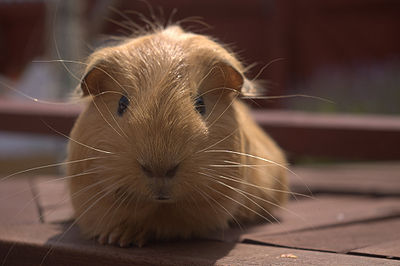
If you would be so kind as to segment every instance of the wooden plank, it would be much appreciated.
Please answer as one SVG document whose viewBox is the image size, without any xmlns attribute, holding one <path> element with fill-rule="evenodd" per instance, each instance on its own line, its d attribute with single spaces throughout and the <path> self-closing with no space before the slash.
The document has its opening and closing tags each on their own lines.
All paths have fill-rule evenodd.
<svg viewBox="0 0 400 266">
<path fill-rule="evenodd" d="M 55 223 L 64 222 L 73 219 L 73 209 L 71 204 L 70 197 L 67 185 L 67 181 L 62 177 L 58 176 L 59 177 L 53 176 L 54 177 L 46 176 L 33 178 L 33 184 L 36 188 L 38 195 L 39 195 L 38 202 L 42 211 L 43 221 L 47 223 Z"/>
<path fill-rule="evenodd" d="M 334 226 L 366 222 L 400 216 L 400 198 L 375 198 L 351 196 L 321 196 L 314 199 L 307 199 L 296 201 L 291 201 L 285 206 L 286 210 L 282 210 L 276 215 L 280 221 L 279 223 L 267 224 L 251 227 L 244 232 L 237 230 L 233 230 L 224 234 L 230 237 L 218 238 L 220 236 L 213 236 L 218 239 L 229 241 L 236 234 L 236 239 L 251 239 L 259 241 L 268 242 L 271 235 L 289 235 L 294 232 L 319 229 Z"/>
<path fill-rule="evenodd" d="M 1 131 L 12 131 L 41 134 L 59 135 L 57 133 L 46 125 L 47 124 L 61 133 L 68 135 L 78 115 L 82 109 L 80 106 L 72 104 L 47 104 L 31 101 L 8 101 L 0 98 L 0 121 L 2 121 L 0 128 Z"/>
<path fill-rule="evenodd" d="M 253 115 L 256 120 L 277 142 L 287 152 L 289 156 L 320 156 L 347 158 L 351 159 L 358 158 L 373 160 L 371 159 L 400 159 L 400 122 L 400 118 L 396 116 L 360 115 L 344 115 L 308 113 L 304 112 L 259 110 L 261 111 L 253 111 Z"/>
<path fill-rule="evenodd" d="M 352 253 L 357 254 L 369 254 L 376 255 L 385 256 L 389 258 L 395 258 L 400 259 L 400 239 L 397 239 L 397 240 L 380 243 L 371 245 L 363 248 L 357 249 L 352 251 Z"/>
<path fill-rule="evenodd" d="M 61 238 L 65 229 L 54 225 L 43 224 L 31 226 L 12 226 L 5 228 L 0 228 L 1 237 L 0 244 L 0 261 L 5 262 L 5 265 L 38 265 L 44 260 L 43 265 L 177 265 L 263 265 L 267 264 L 278 265 L 313 265 L 317 264 L 330 265 L 358 265 L 362 264 L 369 265 L 375 264 L 384 265 L 397 265 L 398 261 L 384 259 L 318 252 L 265 246 L 201 240 L 181 241 L 172 241 L 165 243 L 154 243 L 141 248 L 134 247 L 128 248 L 122 248 L 111 246 L 103 246 L 91 241 L 82 239 L 75 227 Z"/>
<path fill-rule="evenodd" d="M 292 190 L 301 193 L 308 193 L 307 185 L 313 193 L 337 193 L 360 194 L 374 195 L 395 196 L 400 196 L 400 162 L 386 162 L 384 163 L 374 163 L 331 165 L 326 165 L 307 167 L 293 167 L 292 169 L 298 176 L 290 175 L 290 181 Z"/>
<path fill-rule="evenodd" d="M 400 117 L 392 115 L 364 115 L 342 114 L 315 113 L 298 111 L 270 110 L 253 110 L 252 113 L 255 119 L 262 125 L 264 124 L 269 125 L 281 125 L 282 127 L 291 126 L 294 128 L 322 128 L 333 129 L 337 128 L 353 130 L 361 129 L 362 130 L 375 130 L 382 131 L 393 130 L 399 133 L 400 127 Z"/>
<path fill-rule="evenodd" d="M 290 247 L 337 252 L 344 253 L 364 247 L 373 245 L 379 243 L 398 240 L 400 239 L 400 217 L 397 218 L 367 222 L 323 228 L 319 229 L 296 232 L 286 234 L 284 233 L 277 235 L 271 235 L 267 237 L 258 237 L 254 236 L 250 239 L 246 239 L 246 241 L 253 241 L 276 245 Z M 400 254 L 396 254 L 398 257 Z"/>
<path fill-rule="evenodd" d="M 24 224 L 39 223 L 39 216 L 38 207 L 36 203 L 35 198 L 32 193 L 28 178 L 18 176 L 12 178 L 9 180 L 4 180 L 0 181 L 0 225 L 9 224 Z"/>
</svg>

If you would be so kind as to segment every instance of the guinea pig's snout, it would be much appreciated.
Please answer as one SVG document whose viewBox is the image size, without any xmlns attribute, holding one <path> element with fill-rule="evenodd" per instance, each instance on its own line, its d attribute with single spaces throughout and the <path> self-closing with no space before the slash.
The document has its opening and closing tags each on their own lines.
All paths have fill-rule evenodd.
<svg viewBox="0 0 400 266">
<path fill-rule="evenodd" d="M 142 170 L 145 175 L 151 178 L 171 178 L 175 176 L 177 171 L 178 171 L 179 165 L 179 164 L 176 165 L 172 167 L 151 167 L 140 164 Z"/>
</svg>

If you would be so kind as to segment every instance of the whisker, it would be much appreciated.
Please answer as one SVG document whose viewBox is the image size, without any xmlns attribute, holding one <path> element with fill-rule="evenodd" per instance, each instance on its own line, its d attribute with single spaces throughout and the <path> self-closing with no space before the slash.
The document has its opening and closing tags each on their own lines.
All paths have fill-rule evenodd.
<svg viewBox="0 0 400 266">
<path fill-rule="evenodd" d="M 126 139 L 128 141 L 129 138 L 123 130 L 115 118 L 113 114 L 110 110 L 108 106 L 107 106 L 102 98 L 101 98 L 104 105 L 105 105 L 108 112 L 111 117 L 115 123 Z M 122 137 L 121 134 L 120 136 Z"/>
<path fill-rule="evenodd" d="M 132 33 L 130 34 L 139 34 L 144 32 L 144 30 L 140 25 L 136 23 L 128 16 L 114 7 L 110 6 L 109 9 L 113 12 L 124 18 L 129 25 L 123 24 L 125 25 L 121 25 L 117 24 L 118 22 L 114 20 L 108 20 L 111 22 L 128 30 Z M 129 28 L 126 28 L 127 27 Z"/>
<path fill-rule="evenodd" d="M 238 93 L 239 92 L 235 89 L 226 87 L 216 87 L 212 89 L 210 89 L 198 95 L 200 97 L 212 92 L 220 90 L 227 90 L 229 91 Z"/>
<path fill-rule="evenodd" d="M 128 194 L 127 192 L 123 192 L 125 193 L 123 194 L 116 199 L 114 201 L 111 205 L 99 220 L 97 220 L 97 223 L 95 229 L 92 231 L 97 232 L 97 229 L 101 223 L 105 218 L 110 211 L 112 210 L 115 205 L 119 202 L 118 206 L 115 208 L 114 209 L 114 214 L 109 221 L 109 222 L 113 221 L 113 218 L 114 216 L 117 212 L 123 201 L 121 200 L 124 196 Z M 124 200 L 127 198 L 126 196 Z"/>
<path fill-rule="evenodd" d="M 139 203 L 141 199 L 141 195 L 139 195 L 136 200 L 134 211 L 135 212 L 133 212 L 135 216 L 137 213 Z M 135 197 L 131 197 L 130 200 L 129 202 L 128 200 L 128 204 L 130 204 L 134 198 Z"/>
<path fill-rule="evenodd" d="M 209 118 L 215 109 L 222 97 L 223 93 L 223 91 L 221 91 L 217 99 L 217 101 L 216 101 L 208 115 L 205 117 L 205 121 L 208 121 Z"/>
<path fill-rule="evenodd" d="M 257 166 L 264 166 L 262 165 L 245 165 L 237 162 L 229 161 L 224 161 L 224 162 L 238 165 L 242 165 L 249 168 L 259 172 L 265 175 L 265 172 Z M 284 187 L 287 186 L 287 185 L 282 182 L 279 178 L 272 175 L 270 175 L 277 183 Z M 298 200 L 295 194 L 291 193 L 290 193 L 294 198 L 296 201 Z M 304 194 L 304 195 L 302 196 L 307 197 L 309 196 Z M 271 165 L 264 165 L 268 167 Z M 311 198 L 313 198 L 312 195 Z"/>
<path fill-rule="evenodd" d="M 35 167 L 28 169 L 20 171 L 14 173 L 4 177 L 0 179 L 0 182 L 2 182 L 12 177 L 17 175 L 22 174 L 33 171 L 49 168 L 54 167 L 76 163 L 94 160 L 107 158 L 109 158 L 104 156 L 102 157 L 93 157 L 82 159 L 77 160 L 69 161 L 42 166 Z"/>
<path fill-rule="evenodd" d="M 215 109 L 219 102 L 222 97 L 223 93 L 222 89 L 217 100 L 213 106 L 210 112 L 205 119 L 207 122 L 208 120 L 208 119 L 211 115 Z M 223 74 L 225 77 L 225 74 L 221 67 L 219 66 L 215 67 L 213 67 L 212 70 L 216 68 L 218 68 Z M 202 82 L 205 80 L 203 79 L 200 81 Z M 224 81 L 226 80 L 225 78 Z M 224 85 L 223 87 L 225 87 Z"/>
<path fill-rule="evenodd" d="M 238 131 L 238 128 L 235 129 L 235 130 L 228 135 L 223 138 L 222 139 L 207 147 L 203 149 L 196 152 L 196 153 L 200 153 L 210 149 L 211 148 L 215 146 L 232 136 Z"/>
<path fill-rule="evenodd" d="M 42 184 L 52 183 L 50 182 L 56 182 L 61 180 L 70 178 L 83 175 L 90 174 L 94 172 L 87 173 L 85 172 L 83 173 L 77 174 L 63 177 L 57 178 L 52 178 L 51 180 L 47 180 L 42 182 L 39 182 L 40 186 Z M 2 198 L 0 198 L 0 201 L 5 201 L 11 198 L 19 195 L 27 191 L 31 190 L 31 188 L 26 188 L 28 189 L 24 189 L 6 197 Z"/>
<path fill-rule="evenodd" d="M 261 171 L 260 167 L 269 167 L 274 164 L 263 164 L 261 165 L 257 164 L 251 165 L 247 164 L 243 164 L 236 162 L 223 160 L 225 161 L 222 162 L 226 163 L 230 163 L 230 165 L 208 165 L 211 167 L 221 167 L 230 168 L 235 167 L 239 168 L 242 167 L 246 167 L 262 173 L 262 175 L 266 175 L 264 171 Z M 279 178 L 272 175 L 270 175 L 277 183 L 283 186 L 286 186 L 286 184 L 282 183 L 282 182 Z M 297 202 L 297 199 L 296 195 L 291 193 L 291 194 Z"/>
<path fill-rule="evenodd" d="M 226 184 L 223 182 L 216 180 L 210 175 L 208 175 L 204 173 L 199 173 L 208 177 L 208 179 L 212 181 L 222 185 L 232 190 L 237 192 L 248 199 L 249 200 L 254 204 L 261 209 L 270 216 L 278 223 L 280 223 L 279 220 L 274 217 L 270 212 L 253 200 L 249 198 L 246 194 L 249 194 L 253 196 L 252 194 Z M 272 223 L 272 221 L 265 217 L 266 218 L 264 219 L 270 223 Z M 267 202 L 269 203 L 268 200 Z M 263 216 L 260 217 L 262 217 L 264 218 Z M 256 212 L 255 210 L 254 212 Z"/>
<path fill-rule="evenodd" d="M 5 256 L 1 264 L 1 266 L 7 265 L 6 264 L 6 262 L 9 256 L 13 250 L 17 243 L 18 242 L 14 242 L 10 247 Z"/>
<path fill-rule="evenodd" d="M 84 101 L 83 99 L 77 100 L 73 102 L 59 102 L 42 100 L 31 96 L 17 89 L 16 89 L 0 80 L 0 84 L 9 89 L 28 99 L 38 103 L 52 105 L 75 105 L 77 102 Z"/>
<path fill-rule="evenodd" d="M 104 121 L 105 122 L 110 126 L 110 128 L 114 130 L 117 134 L 118 135 L 122 138 L 122 136 L 111 124 L 105 117 L 104 115 L 98 106 L 95 101 L 95 96 L 94 98 L 91 94 L 92 100 L 92 101 L 95 107 Z M 83 82 L 87 88 L 89 88 L 86 83 L 86 81 L 83 81 Z"/>
<path fill-rule="evenodd" d="M 63 204 L 66 200 L 71 199 L 71 200 L 78 196 L 82 193 L 87 191 L 95 187 L 112 179 L 113 179 L 113 177 L 109 177 L 105 179 L 102 179 L 81 189 L 73 193 L 63 201 L 62 202 Z M 83 205 L 87 203 L 87 200 L 86 202 L 81 205 Z M 89 199 L 89 200 L 90 201 L 92 198 Z"/>
<path fill-rule="evenodd" d="M 206 150 L 205 153 L 229 153 L 244 156 L 260 160 L 266 162 L 267 162 L 280 167 L 284 169 L 297 176 L 296 174 L 287 167 L 281 164 L 271 160 L 254 155 L 246 153 L 238 152 L 239 151 L 225 150 Z"/>
<path fill-rule="evenodd" d="M 238 97 L 240 95 L 237 93 L 232 99 L 232 101 L 230 103 L 218 117 L 207 127 L 210 128 L 223 116 L 232 105 Z"/>
<path fill-rule="evenodd" d="M 315 197 L 300 193 L 292 192 L 290 191 L 277 189 L 266 187 L 261 186 L 250 183 L 243 180 L 238 179 L 240 178 L 235 178 L 231 176 L 225 176 L 217 174 L 213 174 L 216 176 L 214 177 L 217 177 L 231 181 L 250 186 L 256 188 L 269 191 L 278 192 L 287 194 L 295 196 L 299 196 L 312 199 L 315 199 Z M 207 170 L 212 170 L 207 168 L 202 168 L 200 169 Z"/>
<path fill-rule="evenodd" d="M 113 178 L 106 178 L 108 179 L 101 180 L 90 185 L 85 187 L 85 188 L 78 191 L 68 196 L 63 197 L 62 199 L 55 204 L 55 206 L 64 204 L 65 203 L 69 200 L 74 198 L 80 194 L 92 188 L 109 180 Z M 39 216 L 39 219 L 44 219 L 46 214 L 47 217 L 54 213 L 54 212 L 58 210 L 56 208 L 54 209 L 49 211 L 44 214 L 44 213 Z M 37 195 L 35 196 L 39 196 L 41 195 Z"/>
<path fill-rule="evenodd" d="M 311 196 L 312 194 L 312 193 L 310 189 L 306 183 L 301 179 L 301 177 L 287 167 L 283 165 L 268 159 L 264 158 L 254 155 L 251 154 L 234 151 L 228 150 L 208 150 L 203 152 L 223 152 L 235 154 L 245 156 L 256 159 L 274 164 L 286 170 L 292 174 L 302 182 L 305 186 L 310 194 Z"/>
<path fill-rule="evenodd" d="M 52 34 L 53 40 L 55 47 L 56 52 L 58 59 L 61 59 L 61 53 L 60 53 L 57 41 L 56 34 L 56 27 L 53 27 Z M 75 75 L 66 65 L 63 61 L 61 63 L 64 68 L 75 80 L 80 81 L 80 78 Z M 53 25 L 56 25 L 57 14 L 58 6 L 59 3 L 57 2 L 55 7 L 55 11 L 53 19 Z"/>
<path fill-rule="evenodd" d="M 204 197 L 205 196 L 210 199 L 214 202 L 226 212 L 233 220 L 238 226 L 242 231 L 243 229 L 243 228 L 239 221 L 235 218 L 233 214 L 228 211 L 224 206 L 211 196 L 204 191 L 203 191 L 197 187 L 198 186 L 193 185 L 193 188 Z M 205 184 L 202 185 L 206 186 Z"/>
<path fill-rule="evenodd" d="M 121 184 L 115 183 L 109 187 L 106 189 L 101 190 L 93 195 L 87 200 L 82 204 L 82 206 L 86 205 L 88 203 L 96 197 L 101 194 L 104 193 L 101 197 L 97 198 L 87 209 L 76 218 L 75 219 L 73 223 L 63 232 L 57 240 L 56 242 L 62 241 L 61 240 L 69 230 L 71 230 L 74 225 L 92 208 L 102 199 L 109 195 L 109 194 L 113 192 L 112 188 Z M 76 196 L 77 196 L 78 193 L 81 193 L 85 191 L 90 187 L 91 188 L 109 180 L 114 178 L 112 175 L 111 177 L 101 180 L 82 189 L 76 192 L 71 195 L 71 199 Z M 54 246 L 50 247 L 48 251 L 43 258 L 40 264 L 41 265 L 43 264 L 46 258 L 51 252 L 53 248 L 53 247 Z"/>
<path fill-rule="evenodd" d="M 87 63 L 75 60 L 70 60 L 64 59 L 59 58 L 59 59 L 42 60 L 34 60 L 31 62 L 36 63 L 63 63 L 61 62 L 67 63 L 71 63 L 83 65 L 88 66 L 89 64 Z"/>
<path fill-rule="evenodd" d="M 322 101 L 327 102 L 331 104 L 335 104 L 335 102 L 331 100 L 321 97 L 309 95 L 301 94 L 294 94 L 290 95 L 272 96 L 243 96 L 240 98 L 245 99 L 266 99 L 268 100 L 273 99 L 277 99 L 294 98 L 309 98 Z"/>
<path fill-rule="evenodd" d="M 85 214 L 95 205 L 102 199 L 109 195 L 112 191 L 110 190 L 93 202 L 82 214 L 77 217 L 74 221 L 60 236 L 57 240 L 56 242 L 59 242 L 65 236 L 67 232 L 69 232 L 72 228 L 78 221 L 79 219 L 83 217 L 84 213 Z M 42 266 L 46 259 L 53 249 L 54 246 L 51 246 L 48 251 L 44 256 L 40 264 Z M 96 196 L 99 194 L 104 193 L 104 191 L 100 191 L 90 198 L 89 200 L 92 200 L 94 196 Z"/>
<path fill-rule="evenodd" d="M 125 25 L 127 24 L 123 22 L 120 22 L 116 20 L 106 17 L 104 17 L 105 20 L 114 24 L 126 30 L 130 31 L 130 34 L 126 34 L 128 35 L 132 34 L 136 32 L 132 27 L 132 26 Z M 110 7 L 108 8 L 115 12 L 117 12 L 111 8 L 113 7 Z M 121 15 L 120 13 L 119 15 Z"/>
<path fill-rule="evenodd" d="M 155 23 L 159 22 L 152 5 L 146 0 L 138 0 L 141 2 L 145 5 L 146 5 L 148 13 L 149 13 L 150 17 L 154 22 Z M 163 12 L 162 8 L 161 7 L 160 10 L 160 19 L 163 19 L 164 21 Z M 143 14 L 140 15 L 144 16 Z"/>
<path fill-rule="evenodd" d="M 273 164 L 243 164 L 238 162 L 227 160 L 223 160 L 223 163 L 226 163 L 232 166 L 239 166 L 253 168 L 254 166 L 254 168 L 259 166 L 262 167 L 269 167 Z"/>
<path fill-rule="evenodd" d="M 301 216 L 287 208 L 285 208 L 285 207 L 268 200 L 265 199 L 256 195 L 254 195 L 244 190 L 237 188 L 235 188 L 246 194 L 257 199 L 267 203 L 271 205 L 281 209 L 303 220 L 303 222 L 308 223 L 306 219 L 305 219 Z M 298 194 L 300 196 L 304 196 L 309 197 L 306 195 L 295 193 Z M 220 176 L 211 176 L 214 177 L 222 177 Z M 228 180 L 235 181 L 235 180 L 228 179 Z M 280 192 L 286 192 L 284 191 L 277 191 Z"/>
<path fill-rule="evenodd" d="M 73 139 L 67 135 L 57 130 L 44 121 L 42 120 L 43 123 L 49 128 L 53 131 L 62 136 L 73 142 L 78 144 L 84 147 L 88 148 L 97 152 L 98 152 L 115 155 L 115 153 L 108 151 L 107 151 L 93 147 L 78 141 L 74 139 Z"/>
<path fill-rule="evenodd" d="M 204 195 L 200 194 L 197 190 L 196 192 L 197 192 L 202 196 L 214 211 L 217 216 L 218 214 L 218 212 L 208 199 L 208 197 L 207 199 Z M 189 195 L 193 201 L 194 203 L 198 208 L 200 211 L 200 209 L 196 200 L 194 199 L 192 194 L 189 194 Z M 184 182 L 184 184 L 196 190 L 193 185 L 192 185 L 188 182 Z"/>
<path fill-rule="evenodd" d="M 211 167 L 222 168 L 232 168 L 251 167 L 269 167 L 275 164 L 266 165 L 268 164 L 252 164 L 254 165 L 248 164 L 239 164 L 239 163 L 234 165 L 230 164 L 224 165 L 226 164 L 217 164 L 207 165 Z M 229 161 L 224 161 L 227 162 Z"/>
<path fill-rule="evenodd" d="M 113 220 L 114 217 L 117 212 L 118 208 L 120 208 L 125 201 L 126 200 L 132 198 L 132 195 L 126 191 L 125 190 L 124 194 L 121 195 L 124 196 L 124 199 L 122 200 L 120 200 L 120 202 L 116 209 L 115 208 L 115 212 L 112 216 L 110 220 Z M 125 193 L 125 196 L 124 195 Z"/>
<path fill-rule="evenodd" d="M 129 94 L 123 86 L 110 74 L 105 70 L 97 66 L 93 66 L 93 69 L 96 69 L 102 72 L 114 82 L 115 82 L 120 89 L 127 95 L 124 95 L 128 97 Z"/>
<path fill-rule="evenodd" d="M 148 19 L 141 13 L 137 11 L 131 10 L 125 11 L 126 14 L 131 14 L 135 15 L 146 24 L 145 26 L 147 30 L 148 31 L 155 32 L 162 29 L 162 25 L 160 25 L 160 22 L 156 20 L 153 22 Z M 145 32 L 147 31 L 142 31 Z"/>
<path fill-rule="evenodd" d="M 116 94 L 122 96 L 126 96 L 126 95 L 118 91 L 105 91 L 101 92 L 97 94 L 94 95 L 94 97 L 101 96 L 107 94 Z"/>
<path fill-rule="evenodd" d="M 177 8 L 173 8 L 170 14 L 169 14 L 168 18 L 165 23 L 165 27 L 171 26 L 173 23 L 174 16 L 175 16 L 177 12 Z M 161 6 L 159 9 L 160 16 L 165 17 L 164 12 L 164 11 Z M 173 24 L 179 25 L 179 21 L 178 21 Z"/>
<path fill-rule="evenodd" d="M 244 204 L 221 192 L 207 185 L 204 186 L 206 186 L 210 189 L 227 198 L 238 204 L 248 210 L 259 216 L 267 221 L 269 221 L 270 222 L 268 218 L 261 214 L 256 211 L 255 211 Z"/>
<path fill-rule="evenodd" d="M 203 21 L 203 17 L 199 16 L 193 16 L 191 17 L 187 17 L 176 22 L 174 22 L 178 25 L 183 25 L 185 23 L 196 23 L 204 27 L 206 28 L 203 31 L 207 29 L 211 29 L 212 27 L 211 25 Z M 191 31 L 190 28 L 186 27 L 185 28 L 186 30 Z"/>
<path fill-rule="evenodd" d="M 276 62 L 285 60 L 285 58 L 277 58 L 273 60 L 272 60 L 264 66 L 261 69 L 251 81 L 252 82 L 256 80 L 262 73 L 263 71 L 271 65 Z"/>
<path fill-rule="evenodd" d="M 72 60 L 61 59 L 58 59 L 54 60 L 37 60 L 33 62 L 42 63 L 55 63 L 53 62 L 68 63 L 79 64 L 87 66 L 89 66 L 89 64 L 88 63 Z M 96 66 L 93 66 L 93 69 L 96 69 L 102 72 L 114 82 L 115 82 L 120 89 L 126 93 L 126 96 L 129 95 L 129 94 L 123 86 L 109 73 L 105 70 L 100 67 Z M 82 81 L 81 79 L 78 80 Z"/>
</svg>

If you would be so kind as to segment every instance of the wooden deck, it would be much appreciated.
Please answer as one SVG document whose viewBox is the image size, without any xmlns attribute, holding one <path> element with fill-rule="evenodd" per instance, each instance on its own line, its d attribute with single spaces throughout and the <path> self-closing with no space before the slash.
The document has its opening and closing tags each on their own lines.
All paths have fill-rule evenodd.
<svg viewBox="0 0 400 266">
<path fill-rule="evenodd" d="M 296 167 L 292 169 L 297 175 L 290 176 L 292 190 L 301 193 L 313 192 L 312 198 L 298 196 L 290 201 L 284 209 L 278 212 L 280 223 L 266 224 L 241 230 L 237 229 L 229 230 L 213 239 L 154 243 L 141 248 L 120 248 L 112 246 L 103 246 L 92 240 L 86 240 L 79 233 L 79 229 L 71 223 L 72 211 L 64 181 L 46 176 L 30 176 L 13 178 L 0 184 L 0 261 L 5 265 L 47 265 L 206 265 L 214 264 L 221 265 L 365 265 L 400 265 L 400 162 L 386 163 L 348 164 L 330 166 Z"/>
</svg>

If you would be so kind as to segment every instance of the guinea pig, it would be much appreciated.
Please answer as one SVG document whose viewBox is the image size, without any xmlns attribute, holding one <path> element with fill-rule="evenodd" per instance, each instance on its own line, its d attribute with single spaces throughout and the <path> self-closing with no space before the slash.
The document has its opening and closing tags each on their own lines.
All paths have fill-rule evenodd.
<svg viewBox="0 0 400 266">
<path fill-rule="evenodd" d="M 203 238 L 212 232 L 221 231 L 235 224 L 246 224 L 268 219 L 271 210 L 285 202 L 288 191 L 286 177 L 286 161 L 282 151 L 277 145 L 253 120 L 248 109 L 240 99 L 241 94 L 252 89 L 253 83 L 245 78 L 243 66 L 229 50 L 207 36 L 186 32 L 177 25 L 168 27 L 127 39 L 117 45 L 98 49 L 88 59 L 80 88 L 82 96 L 87 99 L 85 108 L 78 118 L 70 134 L 67 171 L 72 204 L 75 212 L 75 220 L 85 236 L 98 239 L 101 244 L 133 245 L 141 246 L 149 241 L 165 240 L 179 238 Z"/>
</svg>

